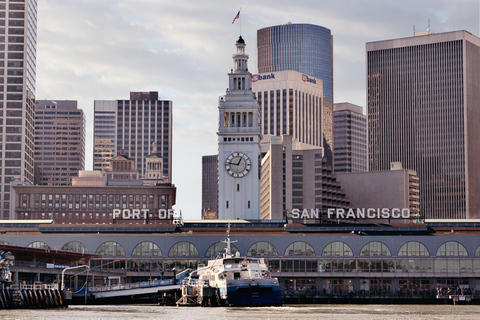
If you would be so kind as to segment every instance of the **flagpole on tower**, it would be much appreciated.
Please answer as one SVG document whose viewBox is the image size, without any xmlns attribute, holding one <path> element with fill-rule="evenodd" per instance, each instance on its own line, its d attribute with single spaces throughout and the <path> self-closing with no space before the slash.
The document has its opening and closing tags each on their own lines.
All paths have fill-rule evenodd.
<svg viewBox="0 0 480 320">
<path fill-rule="evenodd" d="M 240 35 L 243 33 L 241 32 L 242 26 L 242 20 L 240 16 L 239 18 L 240 22 L 239 20 L 240 24 Z M 240 7 L 239 14 L 241 10 L 241 9 Z"/>
<path fill-rule="evenodd" d="M 233 25 L 236 19 L 240 19 L 240 36 L 241 34 L 241 22 L 240 15 L 241 7 L 237 14 L 234 18 L 232 22 Z"/>
</svg>

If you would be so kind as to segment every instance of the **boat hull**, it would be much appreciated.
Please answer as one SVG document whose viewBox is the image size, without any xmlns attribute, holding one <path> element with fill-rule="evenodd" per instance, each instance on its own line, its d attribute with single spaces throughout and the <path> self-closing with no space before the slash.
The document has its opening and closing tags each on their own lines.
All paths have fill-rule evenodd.
<svg viewBox="0 0 480 320">
<path fill-rule="evenodd" d="M 225 301 L 226 304 L 230 306 L 277 306 L 281 305 L 281 293 L 280 289 L 278 285 L 254 285 L 236 285 L 227 287 L 227 298 Z"/>
</svg>

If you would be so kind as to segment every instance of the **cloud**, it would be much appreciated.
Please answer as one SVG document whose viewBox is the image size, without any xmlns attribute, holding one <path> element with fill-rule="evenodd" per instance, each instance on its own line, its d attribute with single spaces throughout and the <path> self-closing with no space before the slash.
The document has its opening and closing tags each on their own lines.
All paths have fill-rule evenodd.
<svg viewBox="0 0 480 320">
<path fill-rule="evenodd" d="M 235 42 L 241 32 L 247 44 L 246 51 L 250 55 L 249 69 L 256 74 L 256 32 L 259 28 L 287 23 L 312 23 L 331 29 L 334 43 L 334 92 L 336 101 L 346 101 L 365 106 L 365 42 L 412 36 L 414 24 L 417 30 L 427 29 L 429 18 L 431 30 L 436 33 L 465 29 L 478 35 L 478 0 L 426 0 L 422 1 L 346 0 L 305 1 L 275 0 L 256 1 L 250 0 L 236 2 L 212 0 L 196 1 L 142 0 L 38 0 L 37 99 L 76 99 L 87 115 L 87 168 L 92 166 L 92 146 L 93 100 L 128 99 L 130 91 L 158 91 L 162 99 L 172 100 L 174 113 L 173 180 L 177 187 L 177 208 L 181 209 L 186 217 L 199 218 L 201 202 L 201 155 L 217 153 L 218 96 L 223 95 L 228 84 L 227 74 L 231 68 Z M 241 19 L 231 23 L 241 5 Z"/>
</svg>

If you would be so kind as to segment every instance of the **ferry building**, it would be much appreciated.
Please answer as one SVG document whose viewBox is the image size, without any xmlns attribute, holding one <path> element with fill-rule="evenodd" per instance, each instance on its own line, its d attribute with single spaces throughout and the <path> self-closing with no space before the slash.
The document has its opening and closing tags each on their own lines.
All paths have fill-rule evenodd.
<svg viewBox="0 0 480 320">
<path fill-rule="evenodd" d="M 350 294 L 383 296 L 406 295 L 415 297 L 434 296 L 438 288 L 460 288 L 479 291 L 480 282 L 480 221 L 469 220 L 400 224 L 374 223 L 308 224 L 288 223 L 284 221 L 248 221 L 240 220 L 182 221 L 177 218 L 176 223 L 153 224 L 69 225 L 53 224 L 49 221 L 4 221 L 0 224 L 1 242 L 0 250 L 11 250 L 15 255 L 15 248 L 24 247 L 34 250 L 44 249 L 49 252 L 85 254 L 92 269 L 88 280 L 84 274 L 73 277 L 79 286 L 88 281 L 89 285 L 105 284 L 107 276 L 114 275 L 121 278 L 123 282 L 136 282 L 173 276 L 174 269 L 179 272 L 187 268 L 194 269 L 225 250 L 226 229 L 231 225 L 231 239 L 236 240 L 233 249 L 242 255 L 265 258 L 273 276 L 278 278 L 284 295 L 346 295 Z M 51 273 L 44 263 L 37 263 L 38 256 L 30 261 L 15 261 L 12 271 L 16 280 L 31 283 L 44 280 L 46 273 Z"/>
</svg>

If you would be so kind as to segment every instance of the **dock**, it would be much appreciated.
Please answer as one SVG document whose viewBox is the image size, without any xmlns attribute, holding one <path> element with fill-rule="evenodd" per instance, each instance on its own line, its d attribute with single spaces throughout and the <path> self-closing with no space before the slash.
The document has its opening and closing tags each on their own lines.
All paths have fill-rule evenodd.
<svg viewBox="0 0 480 320">
<path fill-rule="evenodd" d="M 73 293 L 73 304 L 109 304 L 132 303 L 140 301 L 149 302 L 153 302 L 164 301 L 171 296 L 175 299 L 176 295 L 182 289 L 180 284 L 189 274 L 192 269 L 188 269 L 176 275 L 172 279 L 158 280 L 154 280 L 142 282 L 130 283 L 121 283 L 110 285 L 88 287 Z"/>
</svg>

